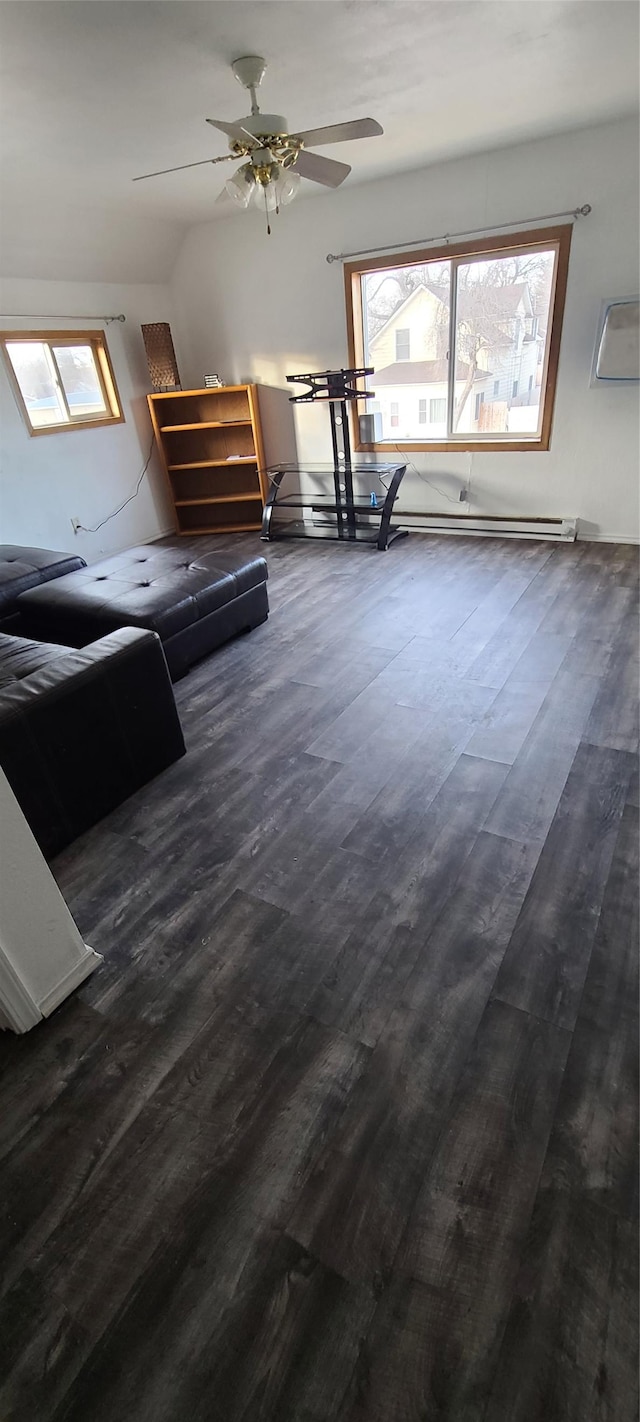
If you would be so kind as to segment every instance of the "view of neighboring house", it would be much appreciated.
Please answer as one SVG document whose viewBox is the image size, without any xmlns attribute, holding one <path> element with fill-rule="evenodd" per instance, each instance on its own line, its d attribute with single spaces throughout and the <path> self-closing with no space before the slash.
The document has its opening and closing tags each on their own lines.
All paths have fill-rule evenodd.
<svg viewBox="0 0 640 1422">
<path fill-rule="evenodd" d="M 457 354 L 452 425 L 456 433 L 534 432 L 537 428 L 540 385 L 544 352 L 544 337 L 527 281 L 493 286 L 479 281 L 459 291 L 456 327 Z M 449 288 L 440 289 L 424 284 L 413 290 L 368 342 L 367 362 L 376 372 L 368 381 L 376 396 L 367 402 L 367 411 L 379 414 L 378 438 L 393 440 L 446 438 L 449 370 Z"/>
</svg>

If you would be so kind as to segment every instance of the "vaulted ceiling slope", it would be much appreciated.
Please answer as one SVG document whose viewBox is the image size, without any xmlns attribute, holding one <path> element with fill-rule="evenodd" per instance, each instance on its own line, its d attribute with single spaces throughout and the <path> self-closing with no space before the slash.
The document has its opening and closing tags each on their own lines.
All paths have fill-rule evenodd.
<svg viewBox="0 0 640 1422">
<path fill-rule="evenodd" d="M 262 108 L 284 113 L 295 130 L 371 115 L 384 126 L 384 138 L 340 146 L 339 158 L 354 166 L 348 185 L 460 155 L 612 119 L 634 111 L 638 100 L 638 6 L 631 0 L 508 0 L 437 0 L 229 0 L 3 0 L 0 9 L 2 135 L 0 185 L 3 218 L 2 271 L 6 275 L 114 280 L 162 280 L 168 275 L 185 227 L 226 214 L 213 206 L 227 168 L 204 167 L 133 185 L 134 175 L 226 152 L 224 138 L 205 125 L 207 115 L 233 120 L 247 112 L 247 94 L 234 82 L 229 63 L 246 52 L 263 54 L 269 65 L 260 96 Z M 330 193 L 305 185 L 304 199 L 335 201 Z"/>
</svg>

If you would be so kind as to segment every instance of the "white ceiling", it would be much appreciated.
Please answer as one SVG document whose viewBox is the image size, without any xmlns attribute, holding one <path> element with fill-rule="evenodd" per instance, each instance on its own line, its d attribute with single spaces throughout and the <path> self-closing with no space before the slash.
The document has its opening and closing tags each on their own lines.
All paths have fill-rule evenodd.
<svg viewBox="0 0 640 1422">
<path fill-rule="evenodd" d="M 76 275 L 90 276 L 86 245 L 107 214 L 126 244 L 147 249 L 146 274 L 155 274 L 147 239 L 155 230 L 165 263 L 186 224 L 225 215 L 212 202 L 233 167 L 201 168 L 132 185 L 134 175 L 226 152 L 225 139 L 205 125 L 205 115 L 232 120 L 248 111 L 248 97 L 231 74 L 230 61 L 250 51 L 264 55 L 269 65 L 260 94 L 261 107 L 285 113 L 293 130 L 371 115 L 383 124 L 384 137 L 333 147 L 326 154 L 353 164 L 350 184 L 454 156 L 611 119 L 633 111 L 638 103 L 638 7 L 634 0 L 506 0 L 437 0 L 229 0 L 3 0 L 0 6 L 2 136 L 0 182 L 5 229 L 3 271 L 16 275 L 61 276 L 62 246 L 74 259 Z M 44 232 L 65 234 L 56 254 L 56 270 L 48 270 Z M 113 281 L 108 251 L 99 252 L 99 273 Z M 305 195 L 326 195 L 326 190 L 304 183 Z"/>
</svg>

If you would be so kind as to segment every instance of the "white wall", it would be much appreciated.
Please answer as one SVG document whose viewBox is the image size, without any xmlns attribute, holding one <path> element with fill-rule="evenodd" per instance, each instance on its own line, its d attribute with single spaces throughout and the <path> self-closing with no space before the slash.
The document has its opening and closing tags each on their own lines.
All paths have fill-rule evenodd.
<svg viewBox="0 0 640 1422">
<path fill-rule="evenodd" d="M 4 774 L 0 769 L 0 1027 L 10 1026 L 16 1031 L 25 1031 L 50 1012 L 99 965 L 103 958 L 85 944 Z"/>
<path fill-rule="evenodd" d="M 591 203 L 593 214 L 577 223 L 573 238 L 551 450 L 545 453 L 413 454 L 415 467 L 455 501 L 472 468 L 472 510 L 508 514 L 579 517 L 582 536 L 625 541 L 638 539 L 638 386 L 591 389 L 588 383 L 601 298 L 631 295 L 638 290 L 638 135 L 636 121 L 629 120 L 501 150 L 342 190 L 295 203 L 272 221 L 273 235 L 267 238 L 261 214 L 250 212 L 191 228 L 180 252 L 172 282 L 184 366 L 183 381 L 198 384 L 206 370 L 218 371 L 225 380 L 254 380 L 284 387 L 286 374 L 342 366 L 348 362 L 342 265 L 325 263 L 326 254 L 394 243 L 525 219 Z M 302 458 L 329 458 L 327 409 L 302 405 L 295 412 Z M 402 487 L 403 506 L 444 512 L 453 506 L 409 470 Z"/>
<path fill-rule="evenodd" d="M 70 314 L 68 320 L 37 318 L 19 321 L 0 314 L 0 329 L 88 329 L 101 326 L 99 322 L 74 321 L 73 315 L 124 314 L 127 321 L 108 324 L 106 337 L 126 422 L 115 426 L 30 436 L 23 422 L 2 360 L 0 364 L 0 541 L 77 552 L 90 563 L 105 553 L 157 537 L 175 527 L 155 449 L 136 500 L 95 534 L 72 532 L 71 519 L 75 517 L 88 528 L 96 525 L 132 493 L 151 448 L 152 434 L 146 399 L 150 384 L 140 323 L 169 320 L 173 331 L 171 296 L 166 286 L 4 279 L 0 288 L 1 312 Z"/>
</svg>

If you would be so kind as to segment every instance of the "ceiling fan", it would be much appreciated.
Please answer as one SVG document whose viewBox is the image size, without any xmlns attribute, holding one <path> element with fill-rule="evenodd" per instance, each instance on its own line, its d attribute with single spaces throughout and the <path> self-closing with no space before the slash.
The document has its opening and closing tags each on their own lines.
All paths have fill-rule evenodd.
<svg viewBox="0 0 640 1422">
<path fill-rule="evenodd" d="M 260 112 L 255 93 L 263 79 L 267 65 L 262 57 L 250 55 L 235 60 L 231 67 L 238 82 L 249 91 L 251 98 L 251 114 L 230 124 L 213 118 L 205 120 L 228 137 L 230 152 L 225 155 L 143 175 L 132 180 L 138 181 L 211 163 L 247 159 L 227 182 L 217 201 L 232 199 L 240 208 L 247 208 L 251 201 L 266 212 L 269 233 L 269 214 L 292 201 L 298 189 L 301 177 L 331 188 L 337 188 L 351 172 L 350 166 L 309 151 L 311 147 L 383 134 L 382 125 L 369 118 L 291 133 L 285 116 Z"/>
</svg>

